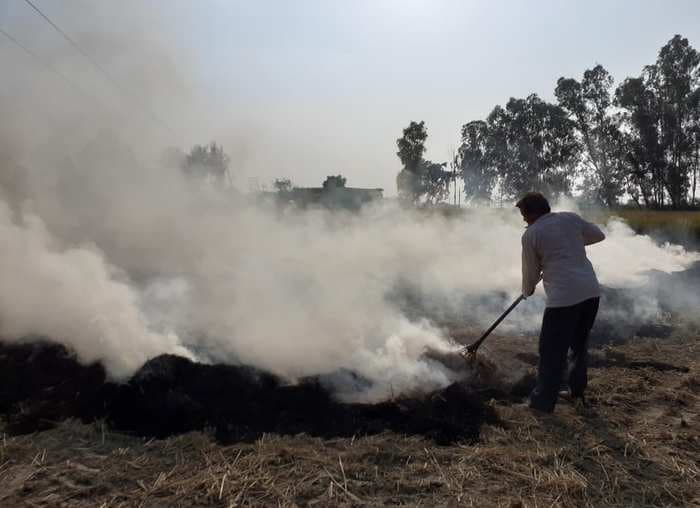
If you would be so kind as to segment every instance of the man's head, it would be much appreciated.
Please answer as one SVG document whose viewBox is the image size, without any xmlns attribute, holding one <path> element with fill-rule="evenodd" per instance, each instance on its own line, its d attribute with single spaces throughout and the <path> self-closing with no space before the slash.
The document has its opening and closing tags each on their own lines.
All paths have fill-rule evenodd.
<svg viewBox="0 0 700 508">
<path fill-rule="evenodd" d="M 514 205 L 519 208 L 525 222 L 529 225 L 533 224 L 541 216 L 550 212 L 551 211 L 550 206 L 546 198 L 541 193 L 535 192 L 528 192 Z"/>
</svg>

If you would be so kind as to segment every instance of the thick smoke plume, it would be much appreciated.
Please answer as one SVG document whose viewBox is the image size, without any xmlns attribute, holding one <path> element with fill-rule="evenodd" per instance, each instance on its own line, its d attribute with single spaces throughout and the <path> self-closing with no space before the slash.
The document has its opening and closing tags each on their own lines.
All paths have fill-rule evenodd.
<svg viewBox="0 0 700 508">
<path fill-rule="evenodd" d="M 36 77 L 36 70 L 5 46 L 1 48 L 3 61 L 12 64 L 19 86 L 1 86 L 0 165 L 0 334 L 5 342 L 40 336 L 69 345 L 83 362 L 102 361 L 113 378 L 125 379 L 151 357 L 165 352 L 186 355 L 199 360 L 250 364 L 293 379 L 310 375 L 353 371 L 373 383 L 364 397 L 378 399 L 415 390 L 441 387 L 451 381 L 455 373 L 421 356 L 427 347 L 444 352 L 455 348 L 441 324 L 455 318 L 481 326 L 487 325 L 519 292 L 521 219 L 515 210 L 472 210 L 462 216 L 448 218 L 438 213 L 408 212 L 388 203 L 357 213 L 282 210 L 257 203 L 231 189 L 217 190 L 187 180 L 178 168 L 163 162 L 161 154 L 168 142 L 145 127 L 144 117 L 128 116 L 112 96 L 103 110 L 91 109 L 75 91 Z M 625 320 L 657 313 L 660 304 L 650 286 L 649 270 L 671 272 L 686 269 L 698 256 L 675 246 L 658 246 L 651 239 L 636 235 L 620 221 L 607 224 L 607 241 L 590 249 L 590 256 L 604 284 L 639 291 L 633 311 L 624 313 Z M 172 90 L 173 75 L 149 71 L 137 52 L 113 42 L 107 46 L 128 75 L 132 69 L 145 90 Z M 519 331 L 536 329 L 543 303 L 536 295 L 515 311 L 504 328 Z M 181 143 L 207 142 L 210 136 L 186 137 Z M 49 56 L 55 64 L 67 57 L 59 52 Z M 70 77 L 82 83 L 83 74 L 76 70 Z M 339 376 L 342 385 L 356 378 Z M 241 160 L 233 153 L 233 170 Z M 167 104 L 167 97 L 158 96 L 158 104 Z M 182 121 L 190 130 L 196 123 Z M 28 97 L 38 99 L 27 107 Z"/>
<path fill-rule="evenodd" d="M 96 173 L 94 164 L 76 159 L 73 167 L 64 167 L 52 192 L 43 195 L 42 177 L 28 182 L 29 197 L 14 211 L 4 202 L 1 210 L 3 291 L 0 295 L 0 320 L 6 341 L 37 334 L 71 345 L 83 361 L 103 360 L 112 376 L 123 379 L 150 357 L 162 353 L 188 354 L 201 360 L 250 364 L 291 378 L 350 369 L 375 383 L 373 397 L 379 398 L 422 387 L 435 388 L 451 381 L 451 372 L 421 357 L 426 348 L 448 351 L 454 347 L 442 331 L 403 305 L 402 293 L 412 292 L 478 324 L 486 324 L 498 310 L 503 296 L 514 297 L 519 291 L 521 219 L 513 210 L 472 210 L 460 219 L 407 211 L 386 204 L 355 214 L 321 211 L 283 211 L 251 203 L 234 194 L 195 186 L 172 167 L 150 169 L 157 178 L 136 178 L 134 166 L 119 166 Z M 603 284 L 619 287 L 647 287 L 649 270 L 680 271 L 697 257 L 675 246 L 659 247 L 647 237 L 635 236 L 623 223 L 611 222 L 606 242 L 589 250 Z M 536 296 L 511 320 L 510 327 L 535 328 L 542 302 Z M 654 299 L 640 300 L 638 313 L 654 312 Z"/>
</svg>

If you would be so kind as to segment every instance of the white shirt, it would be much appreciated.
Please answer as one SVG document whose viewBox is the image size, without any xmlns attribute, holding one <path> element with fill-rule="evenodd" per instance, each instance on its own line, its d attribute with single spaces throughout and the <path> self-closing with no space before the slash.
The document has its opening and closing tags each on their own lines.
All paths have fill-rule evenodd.
<svg viewBox="0 0 700 508">
<path fill-rule="evenodd" d="M 547 307 L 561 307 L 574 305 L 590 298 L 600 296 L 600 289 L 594 269 L 586 256 L 585 246 L 602 241 L 605 237 L 604 233 L 595 225 L 584 220 L 575 213 L 568 212 L 546 213 L 528 227 L 522 237 L 522 290 L 525 297 L 532 295 L 538 282 L 542 279 L 547 299 Z"/>
</svg>

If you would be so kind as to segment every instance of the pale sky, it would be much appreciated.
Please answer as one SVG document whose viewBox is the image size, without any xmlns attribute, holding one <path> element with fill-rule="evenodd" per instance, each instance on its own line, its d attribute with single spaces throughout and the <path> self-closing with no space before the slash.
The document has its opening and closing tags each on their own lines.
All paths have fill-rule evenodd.
<svg viewBox="0 0 700 508">
<path fill-rule="evenodd" d="M 138 59 L 140 44 L 156 44 L 176 78 L 154 79 L 147 87 L 150 106 L 178 135 L 164 137 L 164 144 L 190 145 L 216 139 L 232 152 L 237 186 L 245 190 L 254 176 L 262 185 L 283 176 L 300 185 L 319 185 L 326 175 L 342 173 L 350 186 L 385 188 L 387 195 L 395 194 L 395 177 L 400 168 L 394 143 L 410 120 L 425 120 L 429 134 L 427 158 L 439 162 L 448 160 L 450 149 L 458 145 L 461 124 L 485 117 L 495 105 L 534 93 L 552 101 L 556 80 L 561 76 L 580 78 L 584 70 L 600 62 L 618 82 L 653 62 L 660 47 L 678 32 L 700 50 L 700 2 L 696 0 L 652 1 L 596 1 L 306 0 L 291 1 L 157 0 L 140 1 L 32 0 L 121 83 L 132 90 L 141 87 L 120 59 Z M 0 27 L 47 58 L 73 49 L 22 0 L 0 0 Z M 89 41 L 100 35 L 130 40 L 129 57 Z M 68 74 L 86 63 L 76 54 L 72 61 L 56 60 Z M 98 86 L 81 71 L 73 75 L 87 88 Z M 9 41 L 0 35 L 0 58 L 9 54 Z M 31 80 L 57 79 L 35 70 Z M 174 91 L 188 100 L 165 101 Z M 5 85 L 14 77 L 3 73 Z"/>
</svg>

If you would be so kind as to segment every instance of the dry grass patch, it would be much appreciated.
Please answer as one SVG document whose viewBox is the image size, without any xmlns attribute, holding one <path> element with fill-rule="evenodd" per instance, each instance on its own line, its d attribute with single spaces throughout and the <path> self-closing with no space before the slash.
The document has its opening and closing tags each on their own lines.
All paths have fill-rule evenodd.
<svg viewBox="0 0 700 508">
<path fill-rule="evenodd" d="M 302 435 L 291 437 L 267 435 L 253 443 L 220 446 L 206 433 L 191 433 L 163 440 L 144 440 L 111 432 L 99 422 L 90 426 L 68 421 L 51 430 L 27 436 L 5 436 L 0 447 L 0 506 L 371 506 L 386 505 L 431 506 L 686 506 L 699 503 L 700 412 L 698 386 L 700 363 L 696 339 L 678 337 L 664 341 L 640 339 L 598 352 L 599 364 L 591 373 L 592 413 L 579 414 L 568 403 L 561 403 L 553 416 L 537 417 L 528 410 L 501 402 L 492 402 L 503 423 L 484 427 L 480 443 L 441 447 L 425 439 L 385 433 L 374 436 L 325 440 Z M 651 359 L 685 368 L 689 371 L 654 369 Z M 498 338 L 490 347 L 506 355 L 505 347 Z M 617 363 L 605 367 L 606 354 Z M 647 363 L 653 367 L 627 367 Z"/>
<path fill-rule="evenodd" d="M 675 240 L 689 240 L 700 241 L 700 211 L 661 211 L 630 209 L 621 209 L 604 213 L 601 219 L 605 221 L 613 217 L 619 217 L 625 220 L 635 232 L 645 234 L 664 234 Z"/>
</svg>

